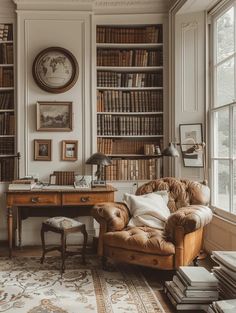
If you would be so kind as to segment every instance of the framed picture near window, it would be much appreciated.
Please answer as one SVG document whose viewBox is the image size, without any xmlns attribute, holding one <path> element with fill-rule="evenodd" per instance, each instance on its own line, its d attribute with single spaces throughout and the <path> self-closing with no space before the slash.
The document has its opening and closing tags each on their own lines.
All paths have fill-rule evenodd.
<svg viewBox="0 0 236 313">
<path fill-rule="evenodd" d="M 204 147 L 203 143 L 202 124 L 200 123 L 197 123 L 193 124 L 180 124 L 179 126 L 180 138 L 180 144 L 183 160 L 184 166 L 187 167 L 203 167 L 204 157 Z"/>
<path fill-rule="evenodd" d="M 61 146 L 62 152 L 62 160 L 67 161 L 76 161 L 78 158 L 78 141 L 76 140 L 63 140 L 62 143 L 62 148 Z"/>
<path fill-rule="evenodd" d="M 34 142 L 34 160 L 39 161 L 51 161 L 52 152 L 51 143 L 53 141 L 46 139 L 35 139 Z"/>
<path fill-rule="evenodd" d="M 37 130 L 40 131 L 72 131 L 72 102 L 37 102 Z"/>
</svg>

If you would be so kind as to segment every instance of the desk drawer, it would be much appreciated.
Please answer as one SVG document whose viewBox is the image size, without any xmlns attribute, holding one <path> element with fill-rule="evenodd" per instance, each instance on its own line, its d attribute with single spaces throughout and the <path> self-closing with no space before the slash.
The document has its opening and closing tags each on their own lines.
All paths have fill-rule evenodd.
<svg viewBox="0 0 236 313">
<path fill-rule="evenodd" d="M 82 192 L 80 193 L 64 193 L 62 196 L 62 205 L 76 205 L 80 206 L 85 205 L 93 205 L 100 202 L 112 201 L 113 197 L 113 193 L 85 193 L 87 192 L 83 193 Z"/>
<path fill-rule="evenodd" d="M 8 204 L 15 206 L 45 206 L 56 205 L 60 205 L 60 195 L 57 193 L 32 193 L 28 194 L 26 193 L 22 194 L 14 193 L 16 194 L 12 194 L 8 195 Z"/>
</svg>

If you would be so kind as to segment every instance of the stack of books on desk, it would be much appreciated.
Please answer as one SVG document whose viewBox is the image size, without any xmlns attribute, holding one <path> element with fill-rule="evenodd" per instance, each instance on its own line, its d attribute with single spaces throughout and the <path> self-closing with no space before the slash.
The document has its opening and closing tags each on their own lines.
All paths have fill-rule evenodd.
<svg viewBox="0 0 236 313">
<path fill-rule="evenodd" d="M 34 179 L 15 179 L 17 180 L 13 180 L 11 184 L 9 184 L 8 190 L 29 190 L 33 189 L 36 185 L 36 183 Z"/>
<path fill-rule="evenodd" d="M 168 297 L 177 310 L 207 310 L 208 307 L 213 301 L 218 300 L 218 281 L 215 276 L 205 269 L 206 268 L 200 267 L 184 266 L 180 267 L 174 276 L 172 281 L 165 281 L 165 291 Z"/>
<path fill-rule="evenodd" d="M 207 311 L 207 313 L 235 313 L 236 311 L 236 299 L 233 299 L 229 300 L 224 300 L 213 302 L 212 305 L 210 305 Z"/>
<path fill-rule="evenodd" d="M 236 252 L 234 251 L 214 251 L 213 250 L 211 258 L 220 266 L 213 267 L 213 272 L 215 276 L 219 281 L 220 300 L 221 299 L 235 299 L 236 297 Z"/>
</svg>

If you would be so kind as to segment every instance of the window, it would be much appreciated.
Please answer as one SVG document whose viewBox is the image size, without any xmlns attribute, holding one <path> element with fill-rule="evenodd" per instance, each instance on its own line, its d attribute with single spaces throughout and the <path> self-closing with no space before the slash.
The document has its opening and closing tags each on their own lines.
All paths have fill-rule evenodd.
<svg viewBox="0 0 236 313">
<path fill-rule="evenodd" d="M 231 1 L 229 5 L 215 15 L 212 21 L 212 55 L 213 67 L 212 76 L 213 80 L 212 87 L 212 104 L 210 109 L 211 127 L 210 132 L 212 144 L 211 155 L 211 162 L 212 174 L 211 178 L 212 184 L 212 204 L 218 213 L 229 216 L 236 213 L 236 1 Z M 226 215 L 224 212 L 232 213 Z"/>
</svg>

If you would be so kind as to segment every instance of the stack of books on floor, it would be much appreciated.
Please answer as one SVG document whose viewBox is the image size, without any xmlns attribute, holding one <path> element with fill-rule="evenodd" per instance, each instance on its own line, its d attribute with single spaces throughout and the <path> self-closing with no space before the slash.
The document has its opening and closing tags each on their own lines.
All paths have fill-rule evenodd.
<svg viewBox="0 0 236 313">
<path fill-rule="evenodd" d="M 210 305 L 207 311 L 207 313 L 235 313 L 236 311 L 236 299 L 233 299 L 229 300 L 224 300 L 213 302 L 212 305 Z"/>
<path fill-rule="evenodd" d="M 219 283 L 220 299 L 235 299 L 236 297 L 236 252 L 234 251 L 213 251 L 211 256 L 214 261 L 219 264 L 219 266 L 213 267 L 213 272 L 216 278 L 218 279 Z"/>
<path fill-rule="evenodd" d="M 202 267 L 182 266 L 178 270 L 174 276 L 172 281 L 165 281 L 165 291 L 168 297 L 177 310 L 207 310 L 209 305 L 214 301 L 218 300 L 218 281 L 214 275 L 209 272 L 209 271 Z"/>
</svg>

